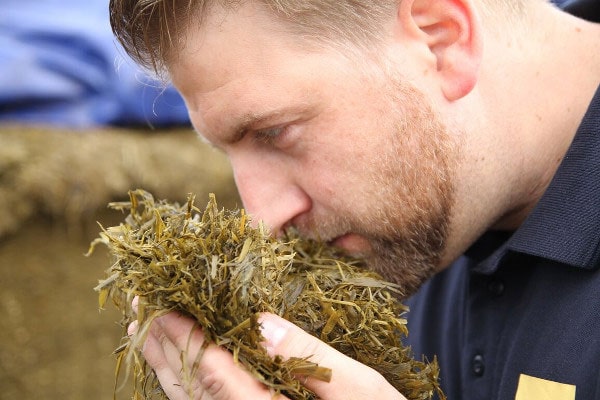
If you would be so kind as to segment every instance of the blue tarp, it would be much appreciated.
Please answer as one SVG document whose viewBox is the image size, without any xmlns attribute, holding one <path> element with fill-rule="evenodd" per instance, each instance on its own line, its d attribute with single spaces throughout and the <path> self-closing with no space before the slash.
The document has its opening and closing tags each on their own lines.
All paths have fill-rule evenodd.
<svg viewBox="0 0 600 400">
<path fill-rule="evenodd" d="M 171 87 L 166 87 L 151 79 L 127 57 L 116 43 L 109 26 L 108 13 L 108 0 L 3 0 L 0 10 L 0 122 L 12 121 L 50 124 L 82 128 L 101 125 L 146 125 L 159 126 L 189 124 L 186 110 L 180 95 Z"/>
</svg>

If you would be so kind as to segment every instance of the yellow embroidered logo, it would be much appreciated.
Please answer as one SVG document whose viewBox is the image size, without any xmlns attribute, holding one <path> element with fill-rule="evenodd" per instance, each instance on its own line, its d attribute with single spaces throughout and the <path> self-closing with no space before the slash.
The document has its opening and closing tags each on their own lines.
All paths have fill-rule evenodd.
<svg viewBox="0 0 600 400">
<path fill-rule="evenodd" d="M 515 400 L 575 400 L 576 386 L 552 381 L 521 374 L 520 376 Z"/>
</svg>

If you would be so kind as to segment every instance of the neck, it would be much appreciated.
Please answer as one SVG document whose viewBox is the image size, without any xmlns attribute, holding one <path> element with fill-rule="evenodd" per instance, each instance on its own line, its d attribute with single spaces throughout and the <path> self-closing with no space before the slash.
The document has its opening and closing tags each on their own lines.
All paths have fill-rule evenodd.
<svg viewBox="0 0 600 400">
<path fill-rule="evenodd" d="M 529 3 L 530 10 L 521 30 L 507 41 L 506 35 L 488 32 L 484 47 L 484 57 L 477 87 L 470 95 L 469 109 L 461 123 L 469 133 L 463 157 L 468 158 L 463 176 L 469 176 L 458 188 L 456 210 L 469 210 L 452 217 L 465 223 L 452 225 L 465 227 L 451 234 L 462 239 L 450 246 L 457 250 L 463 248 L 489 229 L 514 230 L 520 225 L 542 196 L 569 147 L 581 121 L 600 82 L 600 25 L 586 22 L 568 15 L 541 1 Z M 474 115 L 480 116 L 475 122 L 470 118 Z M 472 193 L 484 193 L 475 199 Z M 455 251 L 449 248 L 448 256 Z"/>
<path fill-rule="evenodd" d="M 487 53 L 487 69 L 482 70 L 482 80 L 489 84 L 483 88 L 492 100 L 486 104 L 484 123 L 491 128 L 492 147 L 504 149 L 496 166 L 498 176 L 506 187 L 499 187 L 506 194 L 497 198 L 503 199 L 495 225 L 499 229 L 515 229 L 524 219 L 542 196 L 569 147 L 600 81 L 600 25 L 574 18 L 542 2 L 531 2 L 531 9 L 525 24 L 533 28 L 524 28 L 520 38 L 507 42 L 493 44 L 503 49 L 490 49 Z M 494 54 L 503 54 L 502 59 L 496 59 Z M 536 25 L 544 28 L 535 30 Z"/>
</svg>

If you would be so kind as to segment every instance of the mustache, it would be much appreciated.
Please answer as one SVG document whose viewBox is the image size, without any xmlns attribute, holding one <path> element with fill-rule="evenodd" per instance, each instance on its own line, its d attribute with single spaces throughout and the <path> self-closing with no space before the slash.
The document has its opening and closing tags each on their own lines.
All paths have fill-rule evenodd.
<svg viewBox="0 0 600 400">
<path fill-rule="evenodd" d="M 361 229 L 348 218 L 337 215 L 306 215 L 301 218 L 296 220 L 286 229 L 286 233 L 294 233 L 305 239 L 318 241 L 320 242 L 329 243 L 342 236 L 351 232 L 360 234 Z"/>
</svg>

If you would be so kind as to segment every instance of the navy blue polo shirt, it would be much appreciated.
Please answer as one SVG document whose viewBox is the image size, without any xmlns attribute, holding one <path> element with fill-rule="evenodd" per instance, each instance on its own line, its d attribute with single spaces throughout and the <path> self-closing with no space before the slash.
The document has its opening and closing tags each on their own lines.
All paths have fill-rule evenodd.
<svg viewBox="0 0 600 400">
<path fill-rule="evenodd" d="M 596 22 L 600 22 L 600 1 L 596 0 L 560 0 L 560 6 L 570 13 L 576 16 L 590 20 Z"/>
<path fill-rule="evenodd" d="M 430 360 L 436 354 L 440 365 L 441 384 L 449 400 L 600 400 L 600 92 L 599 88 L 565 157 L 544 195 L 522 226 L 515 233 L 488 232 L 450 267 L 426 283 L 407 303 L 411 310 L 408 315 L 409 337 L 406 343 L 412 346 L 415 356 L 424 355 Z"/>
</svg>

